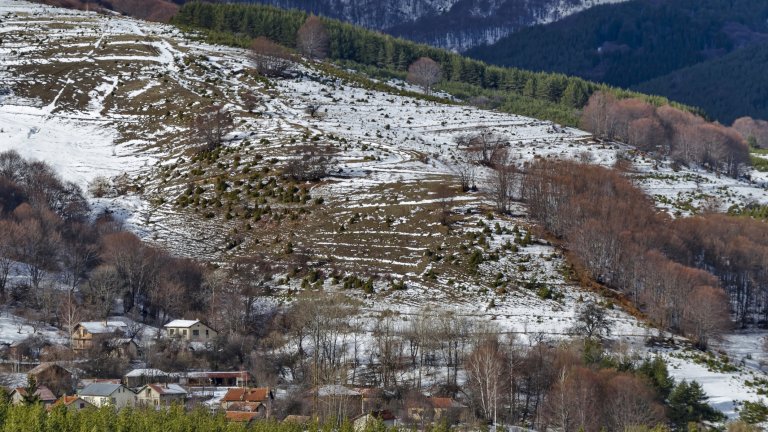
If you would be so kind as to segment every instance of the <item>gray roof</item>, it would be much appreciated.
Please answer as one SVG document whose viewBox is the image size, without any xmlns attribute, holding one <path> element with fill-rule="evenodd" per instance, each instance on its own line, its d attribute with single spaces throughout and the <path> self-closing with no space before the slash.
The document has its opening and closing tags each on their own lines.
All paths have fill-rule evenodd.
<svg viewBox="0 0 768 432">
<path fill-rule="evenodd" d="M 119 384 L 107 383 L 100 382 L 92 383 L 78 392 L 78 395 L 83 396 L 102 396 L 106 397 L 111 395 L 123 385 Z"/>
<path fill-rule="evenodd" d="M 135 369 L 127 373 L 124 377 L 144 377 L 169 376 L 169 374 L 159 369 L 153 369 Z"/>
<path fill-rule="evenodd" d="M 124 330 L 127 328 L 127 324 L 121 321 L 93 321 L 91 322 L 81 322 L 77 325 L 84 327 L 89 333 L 94 334 L 104 334 L 113 333 L 117 330 Z"/>
</svg>

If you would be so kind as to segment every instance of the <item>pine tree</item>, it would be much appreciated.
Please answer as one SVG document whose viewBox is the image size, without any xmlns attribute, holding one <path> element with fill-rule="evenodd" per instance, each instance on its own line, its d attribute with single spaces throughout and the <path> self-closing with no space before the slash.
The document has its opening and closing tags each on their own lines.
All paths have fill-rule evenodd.
<svg viewBox="0 0 768 432">
<path fill-rule="evenodd" d="M 640 366 L 637 372 L 648 379 L 659 395 L 661 399 L 666 400 L 674 386 L 674 380 L 669 374 L 666 363 L 659 355 L 652 360 L 646 359 Z"/>
<path fill-rule="evenodd" d="M 723 414 L 710 406 L 706 403 L 707 397 L 700 384 L 695 381 L 689 383 L 684 380 L 674 388 L 670 394 L 669 399 L 669 417 L 672 423 L 679 428 L 684 428 L 690 423 L 699 423 L 703 421 L 716 421 L 724 418 Z"/>
<path fill-rule="evenodd" d="M 588 100 L 589 97 L 585 83 L 583 81 L 576 79 L 571 79 L 566 87 L 561 101 L 564 105 L 576 108 L 580 108 L 584 106 Z"/>
<path fill-rule="evenodd" d="M 523 95 L 532 98 L 536 98 L 538 93 L 538 85 L 536 77 L 530 77 L 526 82 L 523 91 Z"/>
<path fill-rule="evenodd" d="M 24 393 L 22 396 L 22 401 L 24 405 L 34 405 L 40 403 L 40 397 L 37 393 L 38 389 L 37 381 L 33 375 L 29 375 L 27 385 L 24 389 Z"/>
</svg>

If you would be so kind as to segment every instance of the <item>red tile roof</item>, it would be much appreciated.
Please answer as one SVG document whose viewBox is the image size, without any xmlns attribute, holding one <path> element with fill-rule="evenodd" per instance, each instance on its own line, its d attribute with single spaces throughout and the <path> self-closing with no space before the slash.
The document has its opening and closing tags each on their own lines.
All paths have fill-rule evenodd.
<svg viewBox="0 0 768 432">
<path fill-rule="evenodd" d="M 254 412 L 258 411 L 259 407 L 264 407 L 263 403 L 259 402 L 230 402 L 226 410 L 233 411 L 241 411 Z"/>
<path fill-rule="evenodd" d="M 441 397 L 430 397 L 429 400 L 430 404 L 435 408 L 447 409 L 452 408 L 462 408 L 466 406 L 457 402 L 451 398 Z"/>
<path fill-rule="evenodd" d="M 240 411 L 226 411 L 226 418 L 231 421 L 240 422 L 249 422 L 258 417 L 259 413 L 254 412 Z"/>
<path fill-rule="evenodd" d="M 265 402 L 269 397 L 269 388 L 266 387 L 262 388 L 237 388 L 229 389 L 223 398 L 221 402 Z"/>
<path fill-rule="evenodd" d="M 91 405 L 90 403 L 82 399 L 77 395 L 67 396 L 65 395 L 58 399 L 53 405 L 55 406 L 62 405 L 68 406 L 75 402 L 79 400 L 89 406 Z"/>
</svg>

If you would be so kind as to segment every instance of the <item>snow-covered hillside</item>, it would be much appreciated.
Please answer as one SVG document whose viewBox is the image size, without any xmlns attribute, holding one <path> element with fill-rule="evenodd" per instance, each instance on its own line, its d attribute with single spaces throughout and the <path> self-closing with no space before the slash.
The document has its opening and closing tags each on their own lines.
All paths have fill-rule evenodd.
<svg viewBox="0 0 768 432">
<path fill-rule="evenodd" d="M 759 185 L 687 170 L 676 172 L 663 163 L 656 166 L 623 146 L 593 142 L 585 132 L 534 119 L 473 108 L 458 104 L 439 104 L 408 95 L 403 83 L 390 83 L 392 91 L 371 90 L 373 83 L 366 79 L 341 79 L 316 64 L 297 65 L 295 78 L 266 81 L 249 72 L 244 51 L 203 44 L 169 26 L 53 8 L 12 0 L 0 0 L 0 73 L 3 89 L 11 90 L 0 105 L 0 150 L 15 149 L 25 156 L 50 162 L 64 178 L 86 187 L 98 176 L 123 177 L 124 188 L 109 198 L 92 198 L 97 208 L 121 212 L 128 225 L 144 237 L 181 255 L 219 262 L 258 251 L 288 262 L 301 252 L 346 274 L 380 275 L 371 294 L 345 289 L 328 278 L 321 289 L 342 292 L 362 300 L 367 317 L 394 310 L 402 321 L 425 310 L 449 312 L 495 323 L 504 331 L 518 334 L 524 339 L 536 335 L 555 340 L 568 336 L 581 301 L 596 297 L 566 279 L 567 265 L 560 250 L 535 236 L 530 244 L 519 244 L 519 236 L 535 231 L 522 206 L 514 207 L 512 217 L 489 216 L 491 204 L 484 192 L 490 172 L 478 171 L 479 192 L 457 193 L 456 166 L 466 155 L 455 143 L 458 136 L 487 128 L 510 141 L 511 157 L 521 166 L 537 158 L 570 158 L 611 166 L 620 157 L 634 158 L 639 184 L 672 212 L 691 213 L 711 195 L 723 205 L 768 202 L 768 194 Z M 734 402 L 764 398 L 745 382 L 763 376 L 762 365 L 745 357 L 744 344 L 755 344 L 754 338 L 733 336 L 721 345 L 731 356 L 737 372 L 711 372 L 683 348 L 663 352 L 672 360 L 674 377 L 701 380 L 713 403 L 732 417 L 736 415 Z M 302 184 L 282 182 L 273 173 L 298 149 L 323 143 L 333 150 L 335 162 L 331 177 L 311 185 L 306 206 L 274 197 Z M 189 128 L 190 119 L 216 102 L 233 112 L 235 127 L 215 159 L 203 159 L 195 148 L 200 144 Z M 614 328 L 611 339 L 643 357 L 649 353 L 643 342 L 654 330 L 616 307 L 609 312 Z M 275 297 L 284 300 L 301 287 L 301 279 L 280 283 Z M 466 250 L 481 249 L 486 258 L 468 272 Z M 252 213 L 267 203 L 271 206 L 271 218 L 256 219 Z M 256 106 L 246 110 L 245 98 L 250 92 L 258 96 Z M 320 105 L 319 116 L 311 117 L 305 110 L 308 105 Z M 197 207 L 180 203 L 183 196 L 195 196 Z M 440 210 L 448 207 L 451 223 L 440 221 Z M 405 289 L 390 289 L 396 281 L 405 281 Z M 541 295 L 542 286 L 556 295 Z"/>
</svg>

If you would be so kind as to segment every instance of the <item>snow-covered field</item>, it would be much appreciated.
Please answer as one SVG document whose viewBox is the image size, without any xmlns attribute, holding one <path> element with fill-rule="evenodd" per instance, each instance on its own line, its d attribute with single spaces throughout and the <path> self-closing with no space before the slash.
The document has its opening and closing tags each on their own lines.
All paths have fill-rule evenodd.
<svg viewBox="0 0 768 432">
<path fill-rule="evenodd" d="M 488 219 L 490 204 L 482 190 L 489 173 L 480 169 L 477 182 L 482 192 L 440 196 L 442 186 L 456 189 L 455 164 L 466 156 L 456 145 L 456 137 L 487 128 L 510 142 L 511 158 L 521 165 L 538 158 L 569 158 L 610 166 L 629 149 L 619 145 L 596 143 L 584 132 L 529 118 L 369 90 L 359 84 L 324 75 L 310 65 L 297 66 L 296 78 L 264 82 L 247 73 L 244 51 L 197 43 L 170 26 L 46 7 L 13 0 L 0 1 L 0 90 L 6 85 L 12 93 L 0 100 L 0 150 L 16 149 L 24 156 L 49 162 L 65 178 L 85 188 L 98 176 L 113 178 L 125 174 L 132 186 L 122 195 L 92 200 L 95 208 L 115 211 L 139 234 L 182 255 L 221 261 L 256 249 L 277 251 L 287 242 L 344 271 L 362 276 L 372 272 L 406 282 L 407 290 L 389 290 L 385 276 L 376 283 L 375 294 L 344 291 L 363 300 L 365 314 L 371 318 L 386 310 L 397 311 L 402 321 L 425 310 L 443 311 L 496 323 L 501 330 L 526 338 L 534 334 L 555 340 L 568 336 L 580 301 L 595 297 L 563 279 L 563 254 L 541 239 L 510 253 L 504 246 L 515 242 L 514 229 L 524 234 L 533 230 L 522 206 L 515 207 L 513 217 Z M 297 222 L 277 224 L 202 217 L 197 211 L 179 209 L 172 201 L 191 184 L 207 188 L 202 196 L 211 196 L 215 180 L 226 177 L 232 188 L 262 185 L 236 169 L 243 164 L 260 170 L 282 162 L 293 148 L 316 141 L 330 144 L 337 154 L 332 177 L 312 186 L 311 195 L 325 201 Z M 637 183 L 672 213 L 689 214 L 712 196 L 724 208 L 753 201 L 768 203 L 768 194 L 756 184 L 685 170 L 678 172 L 635 156 Z M 734 402 L 761 398 L 744 382 L 762 374 L 759 360 L 755 335 L 730 335 L 722 345 L 740 369 L 734 373 L 710 372 L 680 351 L 668 353 L 674 377 L 700 380 L 717 407 L 735 417 Z M 188 131 L 190 117 L 215 101 L 227 106 L 234 115 L 236 130 L 226 137 L 224 156 L 207 166 L 193 163 L 195 139 Z M 652 330 L 619 309 L 610 310 L 614 340 L 632 347 L 641 357 L 648 354 L 643 341 Z M 480 264 L 476 275 L 467 274 L 462 247 L 499 255 Z M 548 287 L 563 295 L 561 300 L 541 300 L 534 288 L 523 288 L 528 284 Z M 0 341 L 14 341 L 12 319 L 0 317 Z M 446 201 L 454 219 L 450 228 L 441 225 L 436 213 Z M 251 112 L 244 108 L 243 92 L 257 92 L 259 105 Z M 234 233 L 251 232 L 234 248 L 223 247 Z M 319 119 L 304 113 L 308 104 L 321 105 Z M 301 280 L 292 280 L 281 292 L 300 289 Z M 341 290 L 327 279 L 323 290 Z"/>
</svg>

